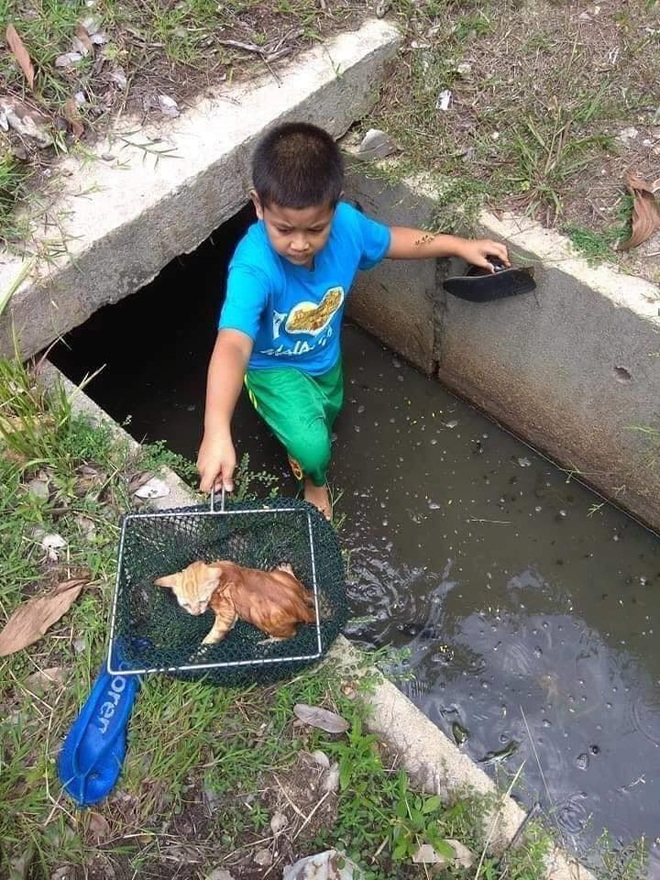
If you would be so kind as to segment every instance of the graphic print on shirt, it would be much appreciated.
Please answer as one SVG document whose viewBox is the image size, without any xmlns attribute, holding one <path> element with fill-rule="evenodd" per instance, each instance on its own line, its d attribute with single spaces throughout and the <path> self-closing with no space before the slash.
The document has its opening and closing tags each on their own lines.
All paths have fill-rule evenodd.
<svg viewBox="0 0 660 880">
<path fill-rule="evenodd" d="M 298 303 L 289 313 L 285 326 L 287 332 L 293 334 L 302 333 L 316 336 L 326 328 L 344 301 L 345 295 L 343 287 L 337 286 L 327 290 L 319 304 L 308 302 Z"/>
<path fill-rule="evenodd" d="M 287 312 L 280 312 L 273 310 L 273 340 L 277 339 L 280 335 L 280 328 L 282 323 L 287 317 Z"/>
</svg>

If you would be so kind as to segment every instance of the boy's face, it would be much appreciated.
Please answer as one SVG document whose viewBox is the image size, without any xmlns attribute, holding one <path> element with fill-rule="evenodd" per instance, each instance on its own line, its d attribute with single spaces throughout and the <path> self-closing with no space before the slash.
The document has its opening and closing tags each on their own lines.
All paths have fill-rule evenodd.
<svg viewBox="0 0 660 880">
<path fill-rule="evenodd" d="M 294 265 L 312 267 L 314 258 L 324 247 L 329 237 L 335 208 L 328 205 L 315 206 L 301 209 L 286 208 L 273 204 L 266 207 L 261 204 L 257 196 L 253 192 L 252 197 L 258 218 L 264 222 L 269 240 L 274 250 Z"/>
</svg>

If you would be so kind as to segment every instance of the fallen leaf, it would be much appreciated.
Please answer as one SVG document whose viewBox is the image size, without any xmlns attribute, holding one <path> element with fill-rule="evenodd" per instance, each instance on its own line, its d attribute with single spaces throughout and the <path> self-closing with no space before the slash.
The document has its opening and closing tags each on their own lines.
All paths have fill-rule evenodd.
<svg viewBox="0 0 660 880">
<path fill-rule="evenodd" d="M 13 24 L 8 24 L 6 31 L 6 40 L 10 49 L 19 65 L 28 83 L 29 88 L 33 91 L 35 74 L 34 68 L 28 52 L 23 43 Z"/>
<path fill-rule="evenodd" d="M 105 817 L 100 814 L 92 811 L 88 816 L 87 833 L 92 843 L 98 845 L 105 843 L 111 837 L 111 831 L 109 823 Z"/>
<path fill-rule="evenodd" d="M 41 693 L 55 686 L 63 686 L 63 668 L 56 666 L 38 671 L 28 676 L 24 683 L 28 689 L 34 692 Z"/>
<path fill-rule="evenodd" d="M 304 704 L 296 704 L 294 707 L 294 714 L 304 723 L 322 730 L 329 733 L 342 733 L 349 729 L 349 723 L 343 718 L 335 713 L 320 707 L 315 707 Z"/>
<path fill-rule="evenodd" d="M 630 238 L 619 246 L 619 251 L 624 251 L 632 249 L 645 241 L 654 233 L 656 229 L 660 229 L 660 206 L 656 200 L 653 193 L 654 184 L 649 184 L 639 176 L 631 173 L 626 176 L 625 182 L 628 190 L 633 197 L 632 230 Z"/>
<path fill-rule="evenodd" d="M 74 578 L 61 583 L 46 595 L 31 599 L 19 607 L 10 618 L 0 633 L 0 656 L 7 656 L 26 647 L 40 639 L 52 625 L 64 615 L 80 593 L 87 580 L 82 578 Z"/>
<path fill-rule="evenodd" d="M 64 118 L 69 124 L 74 138 L 78 139 L 83 135 L 85 130 L 82 122 L 81 121 L 77 103 L 75 98 L 70 98 L 65 103 L 63 107 L 62 114 Z"/>
<path fill-rule="evenodd" d="M 130 493 L 135 493 L 136 490 L 153 478 L 153 474 L 149 472 L 140 472 L 131 476 L 128 482 L 128 489 Z"/>
<path fill-rule="evenodd" d="M 93 45 L 88 32 L 84 25 L 82 23 L 78 23 L 75 30 L 75 36 L 85 51 L 85 54 L 92 54 L 94 50 Z"/>
</svg>

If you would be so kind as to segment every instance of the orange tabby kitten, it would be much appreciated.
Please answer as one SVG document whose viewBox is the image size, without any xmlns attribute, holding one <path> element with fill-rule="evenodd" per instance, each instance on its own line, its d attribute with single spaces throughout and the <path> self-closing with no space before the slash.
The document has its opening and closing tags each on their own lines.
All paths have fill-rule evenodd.
<svg viewBox="0 0 660 880">
<path fill-rule="evenodd" d="M 161 577 L 153 581 L 156 585 L 172 589 L 180 606 L 193 615 L 200 615 L 210 607 L 216 615 L 214 625 L 201 644 L 213 644 L 222 640 L 234 625 L 238 618 L 247 621 L 273 638 L 284 639 L 295 636 L 298 623 L 312 623 L 316 621 L 313 596 L 295 576 L 290 566 L 282 565 L 269 572 L 243 567 L 229 561 L 222 560 L 208 564 L 201 561 L 194 562 L 182 571 Z"/>
</svg>

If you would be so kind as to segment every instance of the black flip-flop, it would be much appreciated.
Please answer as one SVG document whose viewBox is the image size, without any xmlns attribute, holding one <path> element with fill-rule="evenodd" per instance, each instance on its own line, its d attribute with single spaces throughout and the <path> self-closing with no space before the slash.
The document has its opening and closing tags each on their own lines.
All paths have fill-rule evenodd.
<svg viewBox="0 0 660 880">
<path fill-rule="evenodd" d="M 442 283 L 445 290 L 460 299 L 480 303 L 492 301 L 531 292 L 536 289 L 533 267 L 508 268 L 500 261 L 494 258 L 488 258 L 496 271 L 491 272 L 484 268 L 472 266 L 465 275 L 448 278 Z"/>
</svg>

